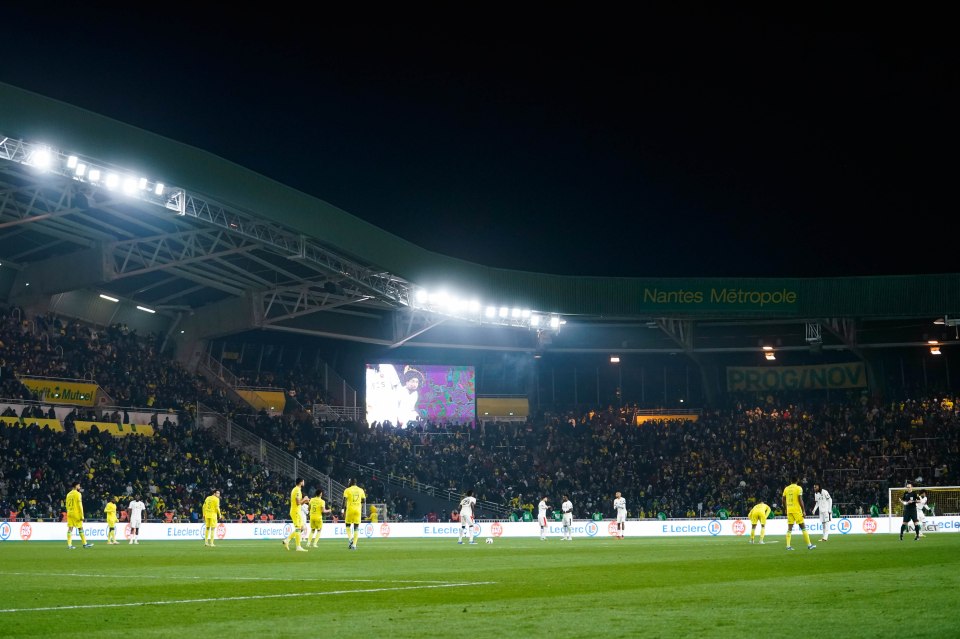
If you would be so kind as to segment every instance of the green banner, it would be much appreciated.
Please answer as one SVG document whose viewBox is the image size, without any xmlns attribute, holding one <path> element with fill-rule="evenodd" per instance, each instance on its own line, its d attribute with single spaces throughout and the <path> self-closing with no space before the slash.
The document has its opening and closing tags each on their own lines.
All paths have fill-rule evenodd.
<svg viewBox="0 0 960 639">
<path fill-rule="evenodd" d="M 693 310 L 765 311 L 781 311 L 795 308 L 799 301 L 799 295 L 796 289 L 775 284 L 755 287 L 730 286 L 662 287 L 643 287 L 642 305 L 647 308 L 672 311 Z"/>
<path fill-rule="evenodd" d="M 863 363 L 844 363 L 808 366 L 782 367 L 727 367 L 726 372 L 728 391 L 760 391 L 862 388 L 867 387 L 867 375 Z"/>
</svg>

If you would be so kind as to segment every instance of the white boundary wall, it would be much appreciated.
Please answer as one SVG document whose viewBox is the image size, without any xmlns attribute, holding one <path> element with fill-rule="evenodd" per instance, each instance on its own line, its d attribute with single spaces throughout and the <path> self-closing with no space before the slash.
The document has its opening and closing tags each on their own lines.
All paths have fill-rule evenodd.
<svg viewBox="0 0 960 639">
<path fill-rule="evenodd" d="M 626 537 L 732 537 L 750 535 L 749 520 L 735 518 L 727 520 L 646 520 L 626 522 Z M 407 538 L 456 538 L 459 534 L 459 523 L 384 522 L 375 524 L 365 523 L 361 525 L 361 537 L 368 539 Z M 49 522 L 4 522 L 0 523 L 0 541 L 66 541 L 66 524 Z M 270 523 L 220 523 L 216 534 L 218 540 L 277 540 L 285 538 L 293 528 L 289 522 Z M 140 539 L 144 541 L 199 541 L 203 539 L 204 524 L 200 523 L 148 523 L 141 525 Z M 899 531 L 900 518 L 885 517 L 842 517 L 829 522 L 830 534 L 873 534 L 888 530 Z M 504 522 L 480 521 L 476 533 L 480 537 L 506 538 L 539 537 L 539 525 L 535 522 Z M 616 523 L 611 520 L 574 520 L 573 535 L 578 538 L 608 538 L 616 535 Z M 960 532 L 960 515 L 928 517 L 928 522 L 936 523 L 940 532 Z M 107 527 L 105 522 L 87 522 L 83 528 L 89 542 L 106 542 Z M 324 523 L 321 539 L 346 538 L 346 526 L 342 523 Z M 780 518 L 767 521 L 766 536 L 783 536 L 786 531 L 786 519 Z M 807 518 L 806 525 L 812 537 L 822 533 L 820 521 Z M 559 538 L 563 532 L 559 522 L 549 522 L 548 536 Z M 117 525 L 117 540 L 124 541 L 129 533 L 129 525 L 124 522 Z M 73 538 L 74 543 L 80 543 L 75 531 Z"/>
</svg>

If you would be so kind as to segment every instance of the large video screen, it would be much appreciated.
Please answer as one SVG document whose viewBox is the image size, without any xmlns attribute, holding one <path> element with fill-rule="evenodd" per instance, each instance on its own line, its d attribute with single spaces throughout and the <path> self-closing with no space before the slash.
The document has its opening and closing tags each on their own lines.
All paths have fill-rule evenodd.
<svg viewBox="0 0 960 639">
<path fill-rule="evenodd" d="M 408 427 L 411 422 L 428 421 L 439 423 L 473 423 L 476 417 L 475 369 L 471 366 L 428 365 L 388 363 L 366 364 L 366 417 L 368 424 L 380 423 L 402 428 Z"/>
</svg>

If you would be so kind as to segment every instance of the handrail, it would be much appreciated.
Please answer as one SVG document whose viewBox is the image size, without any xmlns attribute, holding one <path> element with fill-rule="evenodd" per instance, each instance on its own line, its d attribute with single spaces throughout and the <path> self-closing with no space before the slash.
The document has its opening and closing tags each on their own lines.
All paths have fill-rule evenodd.
<svg viewBox="0 0 960 639">
<path fill-rule="evenodd" d="M 224 442 L 249 455 L 272 470 L 278 471 L 292 478 L 300 477 L 317 483 L 325 492 L 329 501 L 341 495 L 346 487 L 332 478 L 277 447 L 237 424 L 225 416 L 200 403 L 198 407 L 197 420 L 198 425 L 209 430 L 221 438 Z M 214 417 L 212 424 L 205 423 L 204 415 Z"/>
<path fill-rule="evenodd" d="M 388 473 L 384 474 L 375 468 L 347 460 L 345 464 L 362 475 L 376 476 L 390 485 L 411 489 L 430 497 L 445 499 L 451 503 L 458 504 L 462 498 L 462 494 L 454 490 L 440 488 Z M 508 507 L 495 502 L 477 500 L 477 509 L 481 512 L 490 512 L 507 517 L 512 510 Z"/>
</svg>

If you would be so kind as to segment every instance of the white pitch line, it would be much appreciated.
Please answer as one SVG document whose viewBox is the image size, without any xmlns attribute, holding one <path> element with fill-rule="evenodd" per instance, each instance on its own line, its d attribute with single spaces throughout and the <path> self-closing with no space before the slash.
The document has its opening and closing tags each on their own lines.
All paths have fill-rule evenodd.
<svg viewBox="0 0 960 639">
<path fill-rule="evenodd" d="M 307 592 L 227 597 L 162 601 L 107 604 L 98 604 L 25 608 L 0 609 L 0 613 L 6 613 L 92 609 L 133 607 L 220 602 L 284 598 L 295 597 L 336 595 L 426 589 L 464 587 L 484 585 L 491 585 L 497 582 L 473 582 L 410 586 L 401 587 L 351 590 L 343 590 L 320 592 Z"/>
<path fill-rule="evenodd" d="M 392 580 L 374 579 L 339 579 L 327 577 L 321 578 L 260 577 L 209 577 L 188 575 L 184 576 L 158 575 L 136 575 L 137 579 L 190 580 L 217 581 L 260 581 L 311 582 L 383 583 L 387 581 L 391 583 L 432 584 L 448 584 L 449 582 L 438 580 L 412 580 L 396 579 Z M 115 578 L 125 576 L 121 574 L 69 573 L 0 572 L 0 576 L 55 577 Z"/>
</svg>

